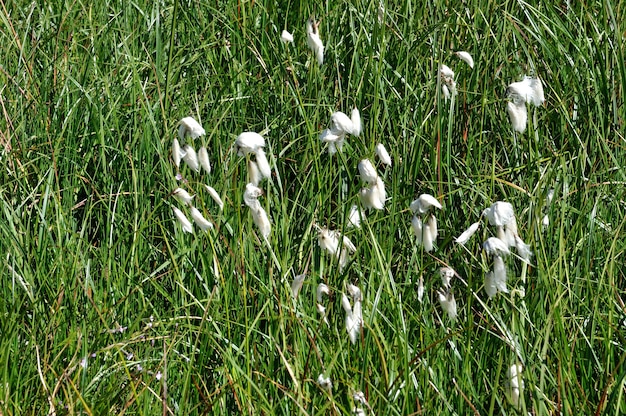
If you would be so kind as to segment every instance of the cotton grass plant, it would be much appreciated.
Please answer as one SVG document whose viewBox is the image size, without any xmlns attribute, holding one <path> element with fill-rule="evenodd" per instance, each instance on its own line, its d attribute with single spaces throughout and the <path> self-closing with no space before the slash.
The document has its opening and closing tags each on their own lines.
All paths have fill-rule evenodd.
<svg viewBox="0 0 626 416">
<path fill-rule="evenodd" d="M 325 3 L 314 6 L 281 2 L 139 2 L 71 2 L 61 7 L 17 1 L 1 8 L 0 154 L 3 159 L 0 238 L 5 265 L 1 278 L 0 413 L 8 414 L 349 414 L 353 409 L 360 414 L 624 414 L 624 236 L 626 164 L 623 128 L 624 64 L 624 9 L 610 2 L 549 4 L 538 2 L 375 2 Z M 487 296 L 484 279 L 494 266 L 482 244 L 499 233 L 480 215 L 496 201 L 508 201 L 515 211 L 517 231 L 534 255 L 524 262 L 510 256 L 504 260 L 508 290 Z M 506 87 L 528 76 L 540 78 L 546 101 L 539 107 L 525 104 L 528 119 L 523 132 L 511 128 Z M 424 192 L 445 204 L 436 212 L 438 236 L 431 252 L 417 245 L 411 224 L 411 201 Z M 336 112 L 359 108 L 360 134 L 346 133 L 341 150 L 331 155 L 320 136 Z M 368 210 L 361 198 L 362 183 L 357 165 L 369 159 L 385 189 L 384 207 Z M 239 155 L 233 145 L 241 132 L 262 132 L 267 165 L 260 169 L 257 152 Z M 350 340 L 342 300 L 349 284 L 359 288 L 360 323 Z M 338 235 L 337 250 L 330 254 L 318 245 L 318 226 Z M 456 94 L 445 100 L 439 70 L 444 64 L 453 72 Z M 311 50 L 305 22 L 312 16 L 323 49 Z M 192 129 L 178 133 L 186 116 L 198 121 L 205 133 L 192 139 Z M 248 183 L 264 191 L 254 202 L 243 200 Z M 390 167 L 376 157 L 378 142 L 394 157 Z M 454 240 L 477 221 L 483 221 L 461 245 Z M 456 272 L 445 289 L 439 271 L 444 266 Z M 253 219 L 263 209 L 269 222 L 269 233 Z M 197 164 L 183 160 L 187 145 L 196 150 Z M 345 236 L 352 243 L 344 263 L 340 259 Z M 292 32 L 293 42 L 282 44 L 282 29 Z M 190 194 L 182 202 L 172 194 L 179 188 Z M 296 298 L 291 283 L 304 273 Z M 210 172 L 201 164 L 203 147 L 210 162 Z M 469 65 L 457 51 L 469 52 L 475 65 Z M 259 170 L 253 182 L 251 163 Z"/>
</svg>

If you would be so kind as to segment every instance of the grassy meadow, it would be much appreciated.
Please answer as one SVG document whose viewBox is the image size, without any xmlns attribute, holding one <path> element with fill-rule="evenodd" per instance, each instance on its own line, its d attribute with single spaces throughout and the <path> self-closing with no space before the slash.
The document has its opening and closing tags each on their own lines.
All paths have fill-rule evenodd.
<svg viewBox="0 0 626 416">
<path fill-rule="evenodd" d="M 626 254 L 625 3 L 605 1 L 557 2 L 491 0 L 382 2 L 365 0 L 330 2 L 169 0 L 28 2 L 7 0 L 0 3 L 0 256 L 0 415 L 350 414 L 356 410 L 377 415 L 519 414 L 618 415 L 626 413 Z M 488 297 L 482 284 L 493 263 L 481 246 L 496 230 L 485 222 L 464 246 L 453 241 L 495 201 L 509 201 L 515 209 L 519 234 L 534 252 L 529 265 L 512 256 L 505 258 L 510 292 Z M 269 215 L 272 231 L 265 242 L 242 199 L 248 180 L 247 160 L 232 149 L 237 135 L 247 130 L 263 133 L 273 177 L 262 182 L 260 202 Z M 198 119 L 207 134 L 187 143 L 208 148 L 212 173 L 197 173 L 182 163 L 179 181 L 171 150 L 182 117 Z M 546 101 L 541 107 L 528 106 L 528 126 L 523 134 L 513 132 L 506 108 L 506 88 L 526 75 L 542 78 Z M 371 159 L 387 189 L 385 209 L 367 211 L 360 228 L 347 226 L 351 205 L 361 206 L 358 161 Z M 436 212 L 440 234 L 431 253 L 416 243 L 409 204 L 423 192 L 435 196 L 444 207 Z M 363 131 L 359 137 L 348 136 L 342 151 L 332 155 L 318 137 L 336 110 L 349 114 L 353 107 L 360 109 Z M 171 195 L 177 186 L 187 190 L 214 230 L 184 233 L 172 208 L 190 211 Z M 363 327 L 354 345 L 347 336 L 341 299 L 350 282 L 362 291 Z M 357 249 L 344 268 L 319 246 L 317 226 L 340 231 L 354 243 Z M 458 273 L 451 283 L 458 310 L 457 320 L 450 319 L 438 300 L 443 265 Z M 305 21 L 315 15 L 326 51 L 320 67 L 306 43 Z M 446 101 L 437 73 L 442 63 L 454 70 L 458 94 Z M 521 363 L 523 385 L 517 407 L 508 400 L 510 366 Z M 324 298 L 328 325 L 317 310 L 316 288 L 327 283 L 332 295 Z M 384 143 L 394 163 L 383 166 L 373 152 L 377 143 Z M 291 281 L 302 272 L 307 276 L 297 299 L 291 295 Z M 203 186 L 213 186 L 226 204 L 221 211 Z M 461 49 L 474 57 L 473 69 L 453 54 Z M 283 28 L 295 35 L 293 44 L 280 42 Z M 331 379 L 331 390 L 317 383 L 321 374 Z M 423 300 L 417 298 L 420 279 L 424 286 Z"/>
</svg>

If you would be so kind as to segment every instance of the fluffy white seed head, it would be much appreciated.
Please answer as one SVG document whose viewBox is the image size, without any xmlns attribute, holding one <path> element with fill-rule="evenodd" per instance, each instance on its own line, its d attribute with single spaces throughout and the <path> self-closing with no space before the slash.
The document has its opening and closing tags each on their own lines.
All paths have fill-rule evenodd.
<svg viewBox="0 0 626 416">
<path fill-rule="evenodd" d="M 453 292 L 449 291 L 446 292 L 438 291 L 438 298 L 442 308 L 448 315 L 451 321 L 455 321 L 457 317 L 457 307 Z"/>
<path fill-rule="evenodd" d="M 538 77 L 531 77 L 525 76 L 522 81 L 511 83 L 507 88 L 507 94 L 511 100 L 517 104 L 521 101 L 538 106 L 540 106 L 544 103 L 545 99 L 542 82 Z"/>
<path fill-rule="evenodd" d="M 200 165 L 205 171 L 205 172 L 210 174 L 211 172 L 211 166 L 209 158 L 207 149 L 204 146 L 199 149 L 198 154 L 197 154 Z"/>
<path fill-rule="evenodd" d="M 357 207 L 357 205 L 352 205 L 348 217 L 348 221 L 347 226 L 352 227 L 360 228 L 361 220 L 365 218 L 365 216 L 364 212 Z"/>
<path fill-rule="evenodd" d="M 243 156 L 250 153 L 256 153 L 258 149 L 259 149 L 265 146 L 265 139 L 259 134 L 255 132 L 242 132 L 237 138 L 235 142 L 235 146 L 240 156 Z"/>
<path fill-rule="evenodd" d="M 271 178 L 271 169 L 268 161 L 263 149 L 259 148 L 256 152 L 256 162 L 260 173 L 263 178 Z"/>
<path fill-rule="evenodd" d="M 375 150 L 376 154 L 382 163 L 389 166 L 392 166 L 392 161 L 390 156 L 385 147 L 382 143 L 378 143 L 380 144 L 377 144 Z"/>
<path fill-rule="evenodd" d="M 455 242 L 459 244 L 464 245 L 475 233 L 478 229 L 480 225 L 480 222 L 476 222 L 471 225 L 471 226 L 455 239 Z"/>
<path fill-rule="evenodd" d="M 330 377 L 323 376 L 325 375 L 323 374 L 319 374 L 317 381 L 321 388 L 327 392 L 330 393 L 332 390 L 333 385 L 331 380 Z"/>
<path fill-rule="evenodd" d="M 287 43 L 292 43 L 294 40 L 293 35 L 289 32 L 287 30 L 283 30 L 281 34 L 281 41 L 286 44 Z"/>
<path fill-rule="evenodd" d="M 268 238 L 271 232 L 271 224 L 269 219 L 267 213 L 263 207 L 259 205 L 253 210 L 251 206 L 251 211 L 253 218 L 254 223 L 257 225 L 262 236 L 266 239 Z"/>
<path fill-rule="evenodd" d="M 261 181 L 262 181 L 263 177 L 256 162 L 250 159 L 248 161 L 248 182 L 254 184 L 252 185 L 258 186 Z"/>
<path fill-rule="evenodd" d="M 507 244 L 503 241 L 496 237 L 489 237 L 483 244 L 483 248 L 488 255 L 501 256 L 510 254 L 509 248 Z"/>
<path fill-rule="evenodd" d="M 455 274 L 454 270 L 448 267 L 441 267 L 439 271 L 442 282 L 442 284 L 445 288 L 449 288 L 451 286 L 451 282 Z"/>
<path fill-rule="evenodd" d="M 360 113 L 358 109 L 359 108 L 353 108 L 351 112 L 352 131 L 351 134 L 357 137 L 360 136 L 362 129 Z"/>
<path fill-rule="evenodd" d="M 322 41 L 319 35 L 319 31 L 318 24 L 313 17 L 307 20 L 306 27 L 307 39 L 307 43 L 309 47 L 314 54 L 317 61 L 319 65 L 323 65 L 324 55 L 324 46 Z"/>
<path fill-rule="evenodd" d="M 181 148 L 178 139 L 174 138 L 172 145 L 172 156 L 174 163 L 174 164 L 179 170 L 180 166 L 180 163 L 185 153 Z"/>
<path fill-rule="evenodd" d="M 507 280 L 506 267 L 504 261 L 502 257 L 495 255 L 494 259 L 493 282 L 498 292 L 507 293 L 509 292 L 507 286 Z"/>
<path fill-rule="evenodd" d="M 187 191 L 181 188 L 176 188 L 172 193 L 173 196 L 182 203 L 186 205 L 191 203 L 194 196 L 190 195 Z"/>
<path fill-rule="evenodd" d="M 338 111 L 331 114 L 330 130 L 332 134 L 338 135 L 353 134 L 354 130 L 353 120 L 344 113 L 340 111 Z"/>
<path fill-rule="evenodd" d="M 217 192 L 214 188 L 208 185 L 205 185 L 205 187 L 210 196 L 214 201 L 214 202 L 218 204 L 220 210 L 223 210 L 224 204 L 221 198 Z"/>
<path fill-rule="evenodd" d="M 492 226 L 505 226 L 509 224 L 514 220 L 515 216 L 513 207 L 510 203 L 502 201 L 497 201 L 488 208 L 483 211 L 482 215 L 486 217 Z"/>
<path fill-rule="evenodd" d="M 371 184 L 375 184 L 378 177 L 376 170 L 372 163 L 369 159 L 364 159 L 359 162 L 358 167 L 359 172 L 361 180 L 366 183 Z"/>
<path fill-rule="evenodd" d="M 523 368 L 521 364 L 514 364 L 507 369 L 505 388 L 506 394 L 509 401 L 514 407 L 518 408 L 520 404 L 519 400 L 523 390 L 524 386 L 524 382 L 522 378 L 522 374 Z"/>
<path fill-rule="evenodd" d="M 305 274 L 302 274 L 295 276 L 293 282 L 292 280 L 291 289 L 292 296 L 294 299 L 298 297 L 299 292 L 301 289 L 306 276 Z"/>
<path fill-rule="evenodd" d="M 455 53 L 459 59 L 460 59 L 466 63 L 471 67 L 469 68 L 473 68 L 474 64 L 474 61 L 472 57 L 468 52 L 464 51 L 457 51 Z"/>
<path fill-rule="evenodd" d="M 186 117 L 181 120 L 179 125 L 178 132 L 179 137 L 183 140 L 187 137 L 194 139 L 199 137 L 205 135 L 205 131 L 201 125 L 192 117 Z"/>
<path fill-rule="evenodd" d="M 184 232 L 193 233 L 193 227 L 191 223 L 185 215 L 181 210 L 175 207 L 173 207 L 174 214 L 181 225 Z"/>
<path fill-rule="evenodd" d="M 412 201 L 410 205 L 410 209 L 415 213 L 419 215 L 423 215 L 430 211 L 433 207 L 442 210 L 442 205 L 436 198 L 429 194 L 421 194 L 416 200 Z"/>
<path fill-rule="evenodd" d="M 527 125 L 527 109 L 525 103 L 516 104 L 510 100 L 507 104 L 507 111 L 513 130 L 520 133 L 524 133 L 526 129 Z"/>
<path fill-rule="evenodd" d="M 325 284 L 324 283 L 320 283 L 317 287 L 316 292 L 316 298 L 318 303 L 322 303 L 324 295 L 325 296 L 329 296 L 330 292 L 330 291 L 329 287 Z"/>
<path fill-rule="evenodd" d="M 213 228 L 213 224 L 203 216 L 201 212 L 196 208 L 192 206 L 191 205 L 190 210 L 191 216 L 194 222 L 198 227 L 204 231 L 206 231 L 211 228 Z"/>
<path fill-rule="evenodd" d="M 200 170 L 199 162 L 198 157 L 196 152 L 192 146 L 188 144 L 186 144 L 183 149 L 184 155 L 183 160 L 193 171 L 199 172 Z"/>
</svg>

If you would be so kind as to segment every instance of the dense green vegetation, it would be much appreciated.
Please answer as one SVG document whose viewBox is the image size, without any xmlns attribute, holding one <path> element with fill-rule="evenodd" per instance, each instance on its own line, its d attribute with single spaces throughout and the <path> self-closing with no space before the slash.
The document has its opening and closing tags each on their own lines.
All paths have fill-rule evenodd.
<svg viewBox="0 0 626 416">
<path fill-rule="evenodd" d="M 286 1 L 190 1 L 32 2 L 8 0 L 0 7 L 0 212 L 0 251 L 5 266 L 0 268 L 0 414 L 349 414 L 355 406 L 354 392 L 364 392 L 367 414 L 623 414 L 626 410 L 626 286 L 624 282 L 626 187 L 624 2 L 425 1 L 387 2 L 379 21 L 379 1 L 329 2 L 312 7 Z M 496 232 L 485 223 L 464 247 L 453 240 L 497 200 L 514 204 L 520 234 L 534 254 L 528 266 L 512 256 L 506 259 L 510 291 L 489 299 L 482 286 L 491 264 L 481 245 Z M 236 136 L 246 130 L 263 132 L 273 173 L 260 200 L 272 220 L 272 233 L 265 243 L 242 199 L 248 176 L 245 159 L 232 150 Z M 199 119 L 207 133 L 192 144 L 207 147 L 214 171 L 200 175 L 181 164 L 184 181 L 178 181 L 170 150 L 181 118 L 188 116 Z M 532 74 L 542 78 L 547 102 L 541 107 L 529 106 L 527 132 L 514 135 L 506 110 L 506 86 Z M 384 211 L 369 211 L 360 229 L 346 226 L 350 206 L 360 203 L 359 160 L 372 159 L 388 190 Z M 422 192 L 436 196 L 444 207 L 436 213 L 440 229 L 435 250 L 429 253 L 415 243 L 409 205 Z M 336 110 L 349 114 L 353 106 L 361 110 L 363 133 L 347 139 L 343 151 L 330 156 L 318 137 Z M 208 232 L 183 233 L 171 207 L 186 208 L 170 195 L 178 185 L 195 194 L 194 203 L 216 226 Z M 319 247 L 315 225 L 343 231 L 358 248 L 344 269 Z M 364 326 L 356 345 L 349 341 L 340 300 L 349 282 L 362 289 Z M 449 320 L 438 301 L 439 268 L 447 265 L 458 272 L 451 284 L 458 308 L 458 320 Z M 312 14 L 320 20 L 320 34 L 326 48 L 324 65 L 318 66 L 306 43 L 305 22 Z M 524 386 L 518 410 L 506 400 L 507 369 L 520 362 Z M 455 71 L 458 93 L 454 100 L 444 100 L 437 75 L 441 63 Z M 316 309 L 316 287 L 324 281 L 333 293 L 326 301 L 328 326 Z M 384 168 L 374 156 L 375 144 L 384 143 L 394 163 Z M 297 300 L 291 296 L 290 283 L 301 272 L 307 275 Z M 202 185 L 213 185 L 226 204 L 220 212 Z M 452 53 L 461 49 L 473 54 L 473 70 Z M 328 392 L 316 382 L 320 373 L 330 377 L 334 387 Z M 281 43 L 281 30 L 293 32 L 295 43 Z M 424 299 L 418 302 L 419 279 L 424 279 Z"/>
</svg>

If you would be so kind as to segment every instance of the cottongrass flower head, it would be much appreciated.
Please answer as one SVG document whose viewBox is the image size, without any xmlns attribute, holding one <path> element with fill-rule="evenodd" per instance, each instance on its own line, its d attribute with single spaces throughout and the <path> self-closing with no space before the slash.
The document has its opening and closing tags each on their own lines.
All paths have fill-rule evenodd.
<svg viewBox="0 0 626 416">
<path fill-rule="evenodd" d="M 188 137 L 195 139 L 201 136 L 205 135 L 205 130 L 194 118 L 190 117 L 186 117 L 181 120 L 179 124 L 178 133 L 179 137 L 183 140 Z"/>
<path fill-rule="evenodd" d="M 292 296 L 295 299 L 297 299 L 299 293 L 303 285 L 306 275 L 305 273 L 301 273 L 303 274 L 296 275 L 294 278 L 290 287 Z"/>
<path fill-rule="evenodd" d="M 186 205 L 190 204 L 195 196 L 190 195 L 187 191 L 179 187 L 175 189 L 172 193 L 172 194 L 177 200 Z"/>
<path fill-rule="evenodd" d="M 440 304 L 442 308 L 448 315 L 451 321 L 455 321 L 457 317 L 457 307 L 453 292 L 450 290 L 445 291 L 438 290 L 438 297 Z"/>
<path fill-rule="evenodd" d="M 545 99 L 542 82 L 537 76 L 536 78 L 525 76 L 523 80 L 509 84 L 506 91 L 507 101 L 507 111 L 514 131 L 522 133 L 526 130 L 527 122 L 527 110 L 526 105 L 531 103 L 536 106 L 540 106 L 544 103 Z"/>
<path fill-rule="evenodd" d="M 342 150 L 345 139 L 347 135 L 359 136 L 361 132 L 361 121 L 359 109 L 354 108 L 351 113 L 351 117 L 348 117 L 345 113 L 338 111 L 331 114 L 330 126 L 321 132 L 319 136 L 320 141 L 329 144 L 328 151 L 331 155 Z"/>
<path fill-rule="evenodd" d="M 381 177 L 377 177 L 375 183 L 371 186 L 362 188 L 360 192 L 360 198 L 363 205 L 366 209 L 373 209 L 380 210 L 384 209 L 385 204 L 387 195 L 384 182 Z"/>
<path fill-rule="evenodd" d="M 324 46 L 319 34 L 319 22 L 316 22 L 314 18 L 310 17 L 306 23 L 307 43 L 309 47 L 314 54 L 317 61 L 318 65 L 322 65 L 324 58 Z"/>
<path fill-rule="evenodd" d="M 224 204 L 221 198 L 217 192 L 214 188 L 208 185 L 204 185 L 211 198 L 215 201 L 214 202 L 218 204 L 220 210 L 223 210 L 224 206 Z"/>
<path fill-rule="evenodd" d="M 517 362 L 507 369 L 506 375 L 507 379 L 505 383 L 505 390 L 507 398 L 513 407 L 519 408 L 520 402 L 519 400 L 524 388 L 524 382 L 522 376 L 523 366 Z"/>
<path fill-rule="evenodd" d="M 183 160 L 190 168 L 196 172 L 200 172 L 200 167 L 198 157 L 196 152 L 192 146 L 187 143 L 183 148 Z"/>
<path fill-rule="evenodd" d="M 207 174 L 211 174 L 211 166 L 209 158 L 207 149 L 203 145 L 199 150 L 197 154 L 199 163 L 202 168 L 204 169 Z"/>
<path fill-rule="evenodd" d="M 340 270 L 342 270 L 347 264 L 350 258 L 350 254 L 356 252 L 356 247 L 348 237 L 341 235 L 339 231 L 323 228 L 316 225 L 318 232 L 318 243 L 321 248 L 330 254 L 336 256 L 339 261 Z"/>
<path fill-rule="evenodd" d="M 358 168 L 361 180 L 368 184 L 375 184 L 378 177 L 378 175 L 376 170 L 372 163 L 369 159 L 362 159 L 358 164 Z"/>
<path fill-rule="evenodd" d="M 271 169 L 263 148 L 265 147 L 265 139 L 259 134 L 255 132 L 243 132 L 236 138 L 235 145 L 239 156 L 244 156 L 250 154 L 254 154 L 257 167 L 259 172 L 260 172 L 261 178 L 267 178 L 271 177 Z M 250 180 L 253 184 L 254 181 Z"/>
<path fill-rule="evenodd" d="M 182 159 L 185 154 L 185 152 L 181 149 L 180 144 L 177 138 L 174 138 L 172 145 L 172 156 L 174 164 L 178 170 L 179 168 L 180 170 L 180 163 Z"/>
<path fill-rule="evenodd" d="M 193 220 L 196 225 L 204 231 L 206 231 L 209 229 L 213 228 L 213 224 L 203 216 L 201 212 L 196 208 L 192 206 L 190 208 L 190 213 Z"/>
<path fill-rule="evenodd" d="M 384 145 L 382 143 L 378 143 L 375 148 L 375 152 L 381 162 L 382 163 L 388 166 L 392 166 L 392 160 Z"/>
<path fill-rule="evenodd" d="M 455 239 L 455 242 L 459 244 L 463 245 L 475 234 L 478 229 L 480 225 L 480 222 L 475 222 L 467 229 L 460 235 Z"/>
<path fill-rule="evenodd" d="M 483 211 L 483 214 L 488 220 L 491 226 L 496 226 L 497 234 L 498 238 L 506 243 L 510 247 L 515 247 L 518 254 L 524 262 L 529 263 L 532 252 L 529 247 L 521 238 L 518 233 L 517 222 L 512 204 L 502 201 L 497 201 L 488 208 Z"/>
<path fill-rule="evenodd" d="M 193 233 L 193 227 L 190 221 L 189 220 L 181 210 L 175 207 L 173 207 L 174 214 L 181 225 L 184 232 Z"/>
<path fill-rule="evenodd" d="M 360 334 L 363 321 L 362 314 L 362 295 L 360 289 L 356 286 L 348 283 L 347 290 L 353 300 L 353 304 L 352 306 L 349 299 L 344 292 L 342 295 L 342 306 L 346 314 L 345 323 L 347 333 L 348 331 L 349 338 L 352 344 L 356 344 L 359 334 Z"/>
<path fill-rule="evenodd" d="M 464 51 L 458 51 L 454 53 L 457 57 L 466 63 L 473 69 L 474 65 L 474 61 L 472 57 L 468 52 Z"/>
<path fill-rule="evenodd" d="M 362 219 L 366 218 L 365 217 L 365 213 L 356 205 L 352 205 L 350 211 L 348 215 L 348 224 L 347 222 L 348 227 L 353 227 L 360 228 Z"/>
<path fill-rule="evenodd" d="M 496 237 L 490 237 L 484 242 L 483 247 L 484 251 L 489 255 L 493 257 L 493 270 L 488 272 L 485 277 L 484 286 L 486 292 L 490 298 L 494 296 L 499 292 L 508 293 L 506 269 L 503 258 L 510 253 L 508 246 L 504 241 Z"/>
<path fill-rule="evenodd" d="M 251 183 L 247 183 L 244 195 L 244 202 L 250 209 L 254 222 L 257 226 L 263 237 L 267 240 L 271 232 L 271 224 L 265 210 L 257 199 L 262 195 L 262 190 Z"/>
<path fill-rule="evenodd" d="M 410 208 L 414 215 L 411 222 L 414 233 L 416 235 L 418 245 L 422 245 L 427 252 L 433 251 L 434 243 L 436 241 L 438 234 L 437 222 L 436 217 L 432 214 L 428 214 L 434 209 L 442 209 L 442 206 L 436 198 L 428 194 L 422 194 L 410 204 Z M 422 217 L 428 215 L 428 219 L 426 224 L 424 224 Z"/>
<path fill-rule="evenodd" d="M 333 386 L 330 377 L 326 377 L 323 373 L 320 373 L 317 379 L 317 383 L 319 384 L 322 389 L 328 393 L 331 393 L 332 391 Z"/>
<path fill-rule="evenodd" d="M 317 287 L 316 292 L 316 298 L 317 302 L 316 306 L 318 311 L 322 316 L 323 320 L 327 325 L 329 324 L 326 313 L 326 307 L 322 304 L 324 296 L 328 297 L 330 294 L 330 290 L 328 286 L 324 283 L 320 283 Z"/>
<path fill-rule="evenodd" d="M 446 100 L 453 96 L 457 93 L 456 87 L 456 83 L 454 79 L 455 73 L 447 66 L 442 63 L 439 69 L 439 75 L 441 82 L 441 86 L 444 97 Z"/>
<path fill-rule="evenodd" d="M 443 287 L 447 289 L 451 288 L 451 282 L 455 275 L 455 271 L 451 268 L 447 267 L 443 267 L 439 269 L 439 271 L 442 282 Z"/>
<path fill-rule="evenodd" d="M 292 34 L 286 30 L 283 30 L 280 38 L 282 42 L 286 44 L 288 43 L 292 43 L 294 40 L 294 38 Z"/>
</svg>

